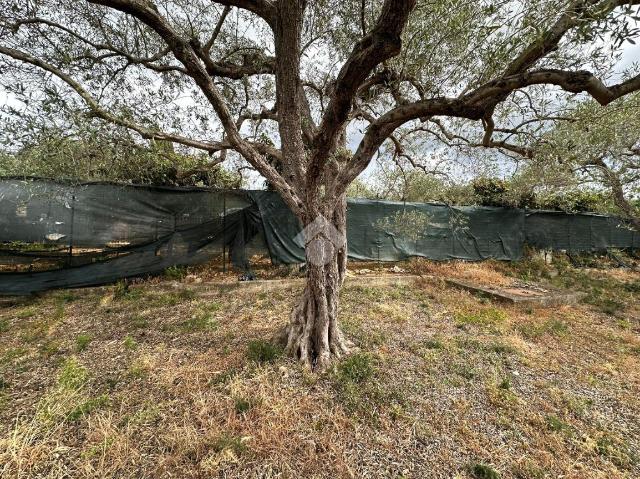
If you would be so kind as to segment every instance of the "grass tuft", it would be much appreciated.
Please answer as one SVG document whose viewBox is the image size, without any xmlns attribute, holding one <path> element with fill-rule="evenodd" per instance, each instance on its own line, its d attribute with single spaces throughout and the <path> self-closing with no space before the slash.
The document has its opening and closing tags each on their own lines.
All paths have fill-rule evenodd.
<svg viewBox="0 0 640 479">
<path fill-rule="evenodd" d="M 76 338 L 76 350 L 79 352 L 85 351 L 92 340 L 92 336 L 87 334 L 82 333 L 84 334 L 79 334 Z"/>
<path fill-rule="evenodd" d="M 262 364 L 267 363 L 271 363 L 277 360 L 282 354 L 282 349 L 279 347 L 269 342 L 261 340 L 254 340 L 249 343 L 247 353 L 247 358 L 252 361 Z"/>
<path fill-rule="evenodd" d="M 370 380 L 374 375 L 376 370 L 373 357 L 369 354 L 365 353 L 355 353 L 344 360 L 337 366 L 337 378 L 342 383 L 350 383 L 359 384 Z"/>
<path fill-rule="evenodd" d="M 128 335 L 124 338 L 123 344 L 124 346 L 127 350 L 132 351 L 138 348 L 138 344 L 132 336 Z"/>
<path fill-rule="evenodd" d="M 171 266 L 165 270 L 164 274 L 165 278 L 171 280 L 180 281 L 184 279 L 187 275 L 187 270 L 185 267 L 177 266 Z"/>
<path fill-rule="evenodd" d="M 471 466 L 470 471 L 474 478 L 479 479 L 500 479 L 501 476 L 495 469 L 488 465 L 480 463 L 477 463 Z"/>
<path fill-rule="evenodd" d="M 62 387 L 69 389 L 76 389 L 81 387 L 88 381 L 89 375 L 87 369 L 80 364 L 75 357 L 71 357 L 65 361 L 62 366 L 61 371 L 58 377 L 58 384 Z"/>
<path fill-rule="evenodd" d="M 242 398 L 236 398 L 234 402 L 234 408 L 236 413 L 240 415 L 246 414 L 253 406 L 253 401 Z"/>
</svg>

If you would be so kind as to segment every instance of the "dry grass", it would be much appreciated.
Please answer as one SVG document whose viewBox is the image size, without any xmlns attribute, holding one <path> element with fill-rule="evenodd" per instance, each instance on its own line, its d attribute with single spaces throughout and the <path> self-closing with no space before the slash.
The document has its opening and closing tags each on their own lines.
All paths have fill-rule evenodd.
<svg viewBox="0 0 640 479">
<path fill-rule="evenodd" d="M 301 283 L 244 286 L 178 285 L 155 280 L 126 289 L 113 287 L 69 292 L 55 292 L 0 310 L 0 476 L 13 478 L 108 477 L 128 478 L 273 477 L 476 477 L 493 469 L 505 477 L 635 478 L 640 474 L 640 352 L 637 273 L 588 271 L 588 278 L 607 277 L 611 295 L 625 292 L 625 305 L 610 315 L 595 304 L 535 310 L 498 305 L 426 278 L 417 282 L 371 281 L 363 276 L 351 279 L 342 293 L 341 311 L 345 331 L 361 350 L 322 376 L 311 375 L 283 356 L 268 342 L 283 326 Z M 419 262 L 406 269 L 495 283 L 506 282 L 522 271 L 505 265 Z M 592 280 L 576 286 L 596 287 Z"/>
</svg>

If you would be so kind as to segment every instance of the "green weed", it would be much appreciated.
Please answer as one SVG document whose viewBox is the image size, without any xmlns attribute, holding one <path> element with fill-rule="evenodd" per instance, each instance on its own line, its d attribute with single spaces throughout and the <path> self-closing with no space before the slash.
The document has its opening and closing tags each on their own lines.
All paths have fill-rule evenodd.
<svg viewBox="0 0 640 479">
<path fill-rule="evenodd" d="M 88 346 L 92 340 L 91 336 L 87 334 L 79 334 L 76 338 L 76 349 L 79 353 L 80 352 L 84 351 Z"/>
<path fill-rule="evenodd" d="M 134 338 L 128 335 L 124 338 L 123 344 L 124 346 L 127 350 L 132 351 L 136 349 L 137 349 L 138 345 Z"/>
<path fill-rule="evenodd" d="M 488 465 L 480 463 L 476 463 L 470 467 L 470 471 L 473 476 L 477 479 L 500 479 L 501 476 L 495 469 Z"/>
<path fill-rule="evenodd" d="M 257 363 L 270 363 L 275 361 L 281 356 L 282 352 L 281 348 L 268 342 L 261 340 L 254 340 L 249 343 L 247 354 L 248 359 Z"/>
<path fill-rule="evenodd" d="M 185 267 L 177 266 L 171 266 L 165 270 L 164 275 L 166 279 L 180 281 L 184 279 L 187 275 L 187 270 Z"/>
</svg>

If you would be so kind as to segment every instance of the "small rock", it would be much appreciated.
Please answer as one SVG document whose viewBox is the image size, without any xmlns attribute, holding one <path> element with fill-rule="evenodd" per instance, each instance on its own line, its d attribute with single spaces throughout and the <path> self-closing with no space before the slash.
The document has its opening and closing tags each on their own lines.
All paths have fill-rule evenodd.
<svg viewBox="0 0 640 479">
<path fill-rule="evenodd" d="M 396 265 L 391 268 L 389 268 L 389 272 L 396 273 L 403 273 L 407 272 L 405 270 L 401 268 Z"/>
</svg>

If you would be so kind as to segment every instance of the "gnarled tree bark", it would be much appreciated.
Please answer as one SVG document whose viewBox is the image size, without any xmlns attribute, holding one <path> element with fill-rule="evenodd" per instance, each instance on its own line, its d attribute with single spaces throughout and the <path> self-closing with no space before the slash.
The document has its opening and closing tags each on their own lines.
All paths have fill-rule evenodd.
<svg viewBox="0 0 640 479">
<path fill-rule="evenodd" d="M 348 353 L 352 345 L 343 335 L 338 322 L 339 293 L 345 278 L 347 258 L 346 225 L 346 199 L 343 195 L 326 218 L 328 225 L 336 235 L 330 232 L 325 236 L 321 232 L 308 236 L 306 249 L 307 269 L 306 283 L 302 296 L 292 310 L 289 324 L 286 329 L 286 352 L 295 357 L 303 363 L 317 370 L 324 370 L 330 363 L 332 358 L 340 357 Z M 306 227 L 314 224 L 315 219 L 307 222 Z"/>
</svg>

